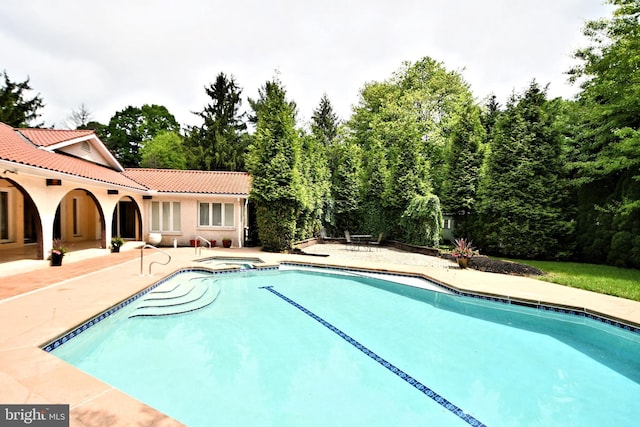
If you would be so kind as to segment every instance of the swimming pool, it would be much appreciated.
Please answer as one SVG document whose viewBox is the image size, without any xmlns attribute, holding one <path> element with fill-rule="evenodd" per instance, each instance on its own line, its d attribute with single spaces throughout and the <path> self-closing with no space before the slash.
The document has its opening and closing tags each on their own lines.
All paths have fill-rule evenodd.
<svg viewBox="0 0 640 427">
<path fill-rule="evenodd" d="M 535 426 L 544 425 L 617 426 L 636 425 L 640 412 L 635 398 L 640 395 L 640 335 L 587 319 L 422 290 L 364 276 L 348 277 L 309 271 L 250 271 L 210 275 L 198 272 L 182 273 L 155 290 L 166 292 L 178 283 L 207 283 L 217 296 L 209 304 L 190 313 L 132 317 L 144 302 L 144 296 L 52 351 L 55 355 L 190 426 L 229 425 L 325 426 L 330 425 L 442 425 Z"/>
</svg>

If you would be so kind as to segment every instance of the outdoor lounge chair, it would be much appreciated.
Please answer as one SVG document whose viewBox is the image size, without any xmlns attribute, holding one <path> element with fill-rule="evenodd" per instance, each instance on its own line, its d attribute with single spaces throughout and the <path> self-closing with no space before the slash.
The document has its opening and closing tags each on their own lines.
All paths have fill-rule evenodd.
<svg viewBox="0 0 640 427">
<path fill-rule="evenodd" d="M 378 247 L 382 245 L 381 244 L 383 239 L 384 232 L 380 232 L 377 241 L 370 241 L 369 244 L 370 246 L 374 246 Z"/>
<path fill-rule="evenodd" d="M 352 239 L 351 238 L 350 232 L 347 230 L 344 231 L 345 239 L 345 244 L 348 250 L 349 249 L 354 247 L 354 243 Z"/>
</svg>

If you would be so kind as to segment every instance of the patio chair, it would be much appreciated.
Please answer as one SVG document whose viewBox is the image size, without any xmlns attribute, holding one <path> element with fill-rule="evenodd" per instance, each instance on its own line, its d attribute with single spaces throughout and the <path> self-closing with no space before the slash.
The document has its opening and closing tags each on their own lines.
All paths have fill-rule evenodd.
<svg viewBox="0 0 640 427">
<path fill-rule="evenodd" d="M 383 237 L 384 233 L 382 232 L 380 232 L 377 241 L 373 241 L 369 242 L 370 247 L 371 246 L 380 247 L 383 240 Z"/>
<path fill-rule="evenodd" d="M 354 243 L 352 239 L 351 238 L 350 232 L 347 230 L 344 231 L 345 239 L 345 244 L 347 249 L 353 248 L 354 247 Z"/>
</svg>

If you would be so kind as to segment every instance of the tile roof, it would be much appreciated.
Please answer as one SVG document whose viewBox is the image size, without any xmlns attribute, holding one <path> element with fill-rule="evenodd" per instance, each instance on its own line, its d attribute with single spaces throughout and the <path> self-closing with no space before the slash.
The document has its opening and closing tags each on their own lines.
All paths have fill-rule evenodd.
<svg viewBox="0 0 640 427">
<path fill-rule="evenodd" d="M 248 195 L 250 187 L 250 175 L 244 172 L 220 172 L 185 170 L 130 168 L 122 172 L 62 153 L 51 151 L 54 145 L 93 135 L 93 131 L 87 130 L 75 131 L 43 129 L 15 129 L 0 122 L 0 159 L 46 170 L 54 171 L 102 182 L 140 190 L 155 190 L 160 192 L 234 195 Z"/>
<path fill-rule="evenodd" d="M 100 165 L 67 155 L 45 150 L 24 139 L 17 130 L 3 123 L 0 123 L 0 159 L 38 168 L 58 172 L 102 182 L 135 189 L 145 190 L 146 188 L 115 170 Z M 32 135 L 37 134 L 37 138 L 40 142 L 42 147 L 46 144 L 53 144 L 61 142 L 60 138 L 67 138 L 71 133 L 75 133 L 74 139 L 80 135 L 74 131 L 62 131 L 41 129 L 36 132 L 26 132 Z M 63 132 L 58 136 L 54 136 L 59 132 Z M 78 131 L 91 133 L 93 131 Z M 20 133 L 26 129 L 20 129 Z M 47 132 L 52 134 L 47 136 Z"/>
<path fill-rule="evenodd" d="M 243 195 L 248 195 L 250 187 L 250 177 L 248 173 L 244 172 L 223 172 L 188 170 L 158 169 L 133 168 L 124 170 L 123 174 L 135 181 L 159 192 L 214 194 Z"/>
<path fill-rule="evenodd" d="M 37 146 L 46 147 L 79 138 L 93 135 L 95 131 L 89 130 L 56 130 L 37 128 L 21 128 L 16 130 Z"/>
</svg>

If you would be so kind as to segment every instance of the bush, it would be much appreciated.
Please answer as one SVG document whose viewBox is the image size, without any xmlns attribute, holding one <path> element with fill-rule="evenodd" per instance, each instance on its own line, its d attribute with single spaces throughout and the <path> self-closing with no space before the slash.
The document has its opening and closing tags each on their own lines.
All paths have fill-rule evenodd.
<svg viewBox="0 0 640 427">
<path fill-rule="evenodd" d="M 612 236 L 611 243 L 611 247 L 608 255 L 607 262 L 608 264 L 620 267 L 626 267 L 632 264 L 633 256 L 633 236 L 630 232 L 624 231 L 619 231 Z"/>
<path fill-rule="evenodd" d="M 401 222 L 405 231 L 405 238 L 407 243 L 433 247 L 438 246 L 441 233 L 442 215 L 439 198 L 435 195 L 430 195 L 426 196 L 417 196 L 413 198 L 402 215 Z"/>
<path fill-rule="evenodd" d="M 256 210 L 259 236 L 263 246 L 263 250 L 270 252 L 281 252 L 289 250 L 292 248 L 295 240 L 296 222 L 295 210 L 291 207 L 274 205 L 268 206 L 256 206 Z"/>
</svg>

